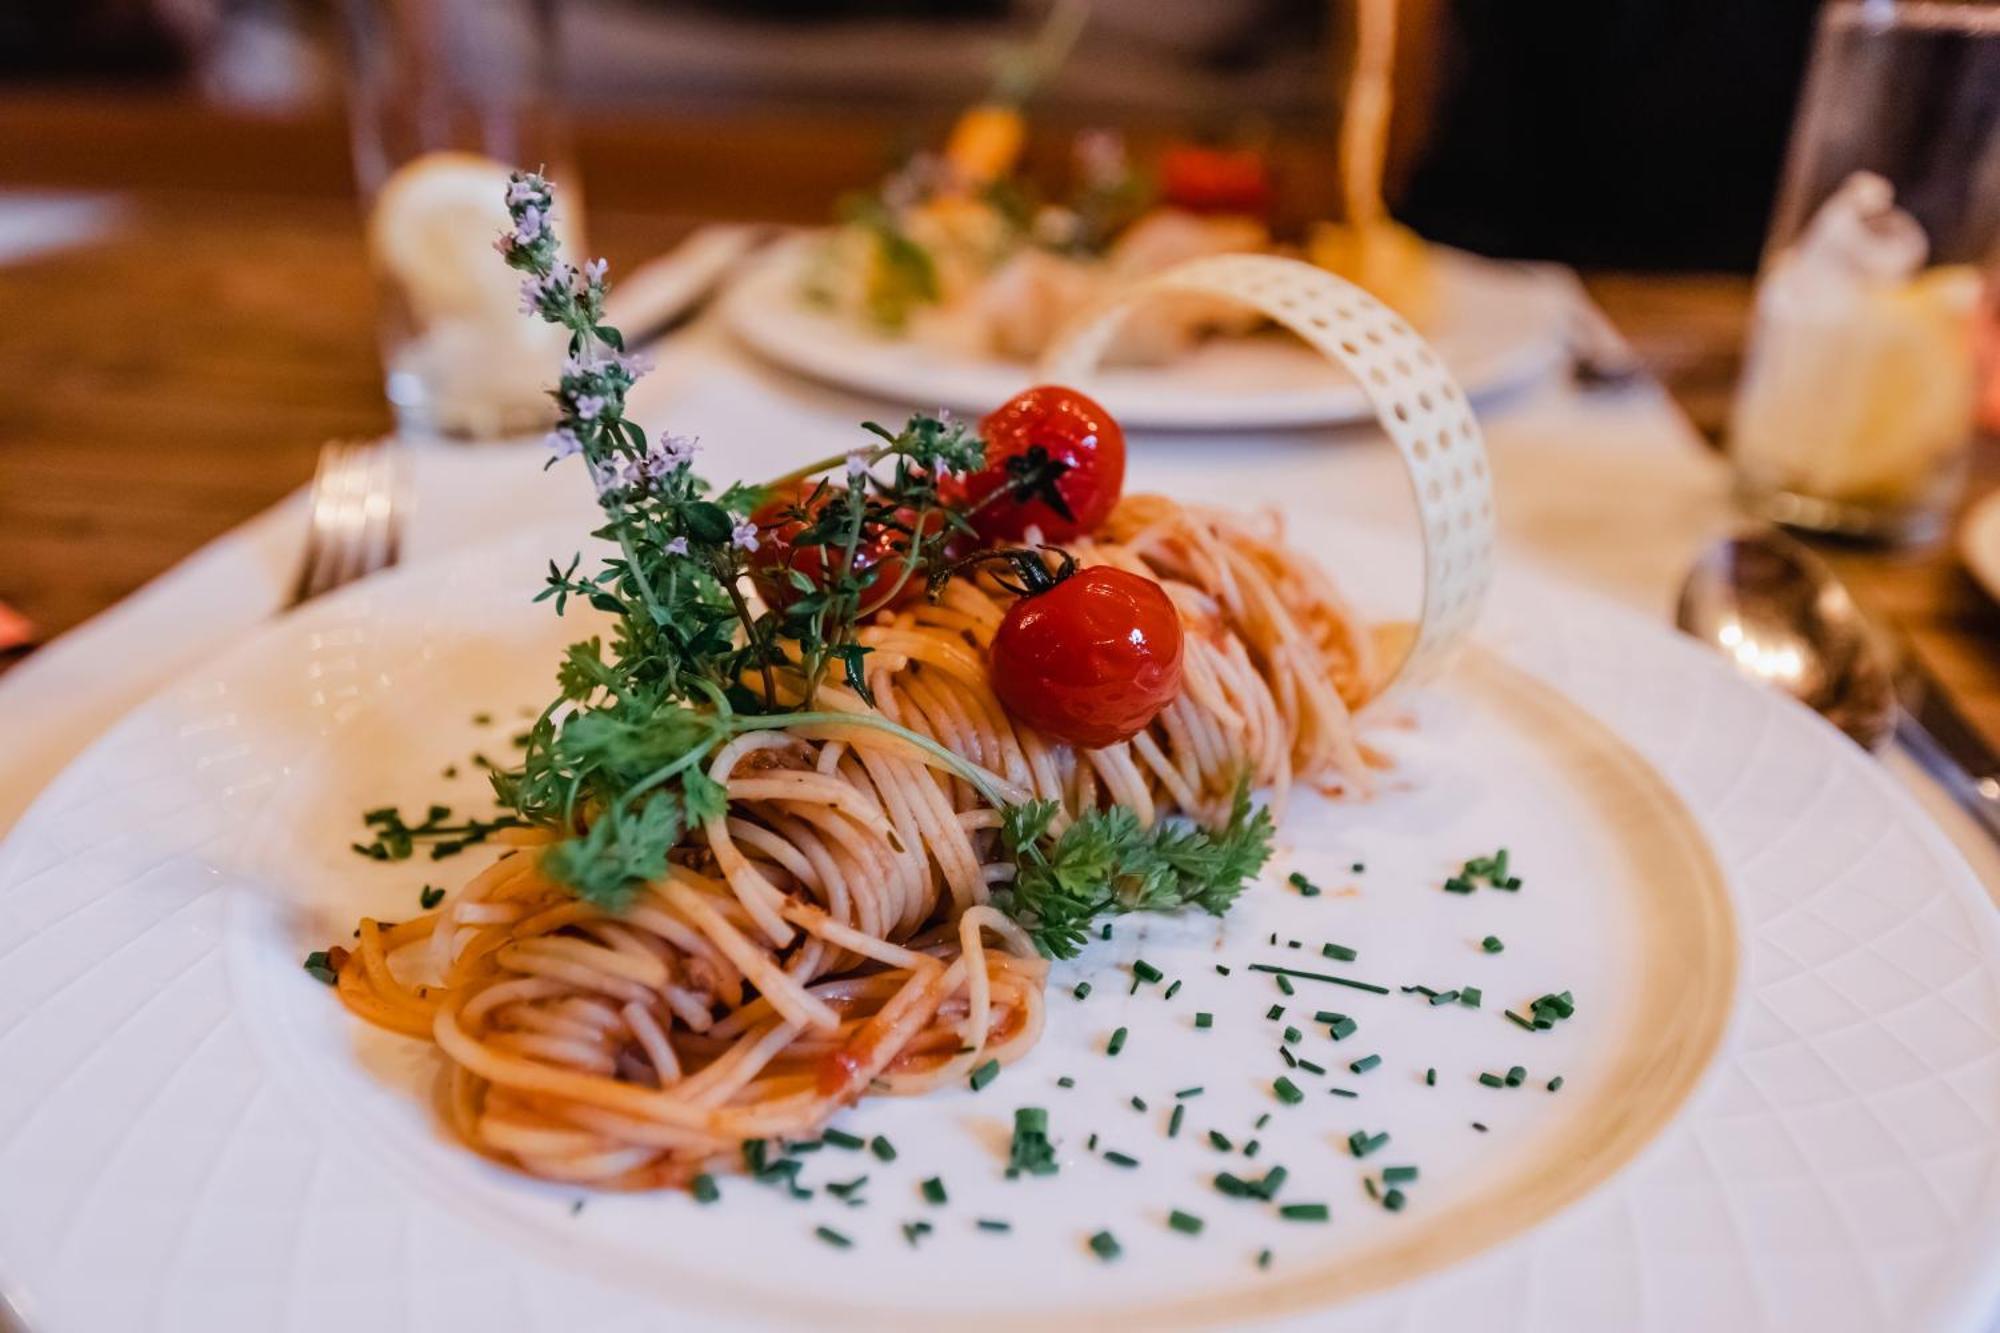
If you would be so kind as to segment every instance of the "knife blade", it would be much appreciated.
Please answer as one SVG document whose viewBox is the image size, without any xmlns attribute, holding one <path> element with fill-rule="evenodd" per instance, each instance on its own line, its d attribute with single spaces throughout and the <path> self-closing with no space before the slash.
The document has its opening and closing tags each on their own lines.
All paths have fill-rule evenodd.
<svg viewBox="0 0 2000 1333">
<path fill-rule="evenodd" d="M 1936 679 L 1908 653 L 1896 671 L 1896 691 L 1902 710 L 1896 725 L 1896 736 L 1917 762 L 1971 814 L 1991 836 L 2000 843 L 2000 755 L 1956 708 Z"/>
</svg>

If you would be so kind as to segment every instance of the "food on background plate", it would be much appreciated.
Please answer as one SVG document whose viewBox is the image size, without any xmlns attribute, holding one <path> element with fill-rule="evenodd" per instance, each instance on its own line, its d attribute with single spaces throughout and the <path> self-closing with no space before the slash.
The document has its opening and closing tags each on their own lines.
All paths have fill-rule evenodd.
<svg viewBox="0 0 2000 1333">
<path fill-rule="evenodd" d="M 816 248 L 801 278 L 801 296 L 882 332 L 969 354 L 1033 361 L 1074 318 L 1135 283 L 1188 260 L 1224 253 L 1295 253 L 1363 287 L 1420 325 L 1436 313 L 1435 274 L 1427 243 L 1391 219 L 1381 197 L 1395 19 L 1387 1 L 1370 0 L 1359 8 L 1356 62 L 1344 92 L 1340 161 L 1344 219 L 1313 223 L 1295 245 L 1272 234 L 1276 187 L 1266 155 L 1250 147 L 1171 144 L 1147 168 L 1133 162 L 1118 135 L 1094 130 L 1073 140 L 1072 192 L 1063 201 L 1043 201 L 1019 169 L 1029 130 L 1019 97 L 989 99 L 964 111 L 938 154 L 917 153 L 874 192 L 843 201 L 839 223 Z M 1207 337 L 1248 334 L 1263 320 L 1230 302 L 1193 295 L 1157 301 L 1148 320 L 1122 328 L 1104 354 L 1108 363 L 1167 363 Z"/>
<path fill-rule="evenodd" d="M 424 841 L 511 846 L 444 904 L 397 925 L 362 920 L 354 944 L 311 959 L 360 1017 L 435 1044 L 445 1066 L 442 1102 L 453 1131 L 476 1150 L 537 1176 L 612 1188 L 713 1187 L 711 1172 L 761 1167 L 767 1141 L 808 1138 L 859 1097 L 986 1081 L 1036 1041 L 1048 957 L 1072 957 L 1115 914 L 1229 908 L 1268 859 L 1275 815 L 1292 783 L 1365 790 L 1379 761 L 1357 738 L 1354 715 L 1383 679 L 1368 632 L 1315 564 L 1287 548 L 1272 524 L 1151 495 L 1122 495 L 1122 439 L 1100 406 L 1056 385 L 1032 390 L 973 429 L 923 415 L 764 485 L 712 489 L 696 474 L 691 441 L 650 437 L 623 414 L 635 372 L 603 318 L 604 268 L 559 260 L 544 180 L 516 175 L 504 254 L 538 313 L 570 332 L 556 453 L 581 456 L 597 488 L 614 554 L 595 570 L 552 562 L 542 595 L 558 612 L 587 603 L 603 620 L 558 666 L 559 694 L 528 731 L 520 765 L 495 775 L 504 815 L 459 825 L 372 810 L 366 856 L 393 861 Z"/>
</svg>

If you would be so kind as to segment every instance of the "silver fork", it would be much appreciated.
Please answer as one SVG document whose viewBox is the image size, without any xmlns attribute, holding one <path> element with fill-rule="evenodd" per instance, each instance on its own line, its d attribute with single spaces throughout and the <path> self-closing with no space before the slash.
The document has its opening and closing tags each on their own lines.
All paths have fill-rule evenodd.
<svg viewBox="0 0 2000 1333">
<path fill-rule="evenodd" d="M 290 604 L 294 606 L 398 562 L 400 536 L 398 457 L 392 444 L 379 442 L 328 442 L 320 451 L 309 504 L 309 532 L 302 562 Z"/>
</svg>

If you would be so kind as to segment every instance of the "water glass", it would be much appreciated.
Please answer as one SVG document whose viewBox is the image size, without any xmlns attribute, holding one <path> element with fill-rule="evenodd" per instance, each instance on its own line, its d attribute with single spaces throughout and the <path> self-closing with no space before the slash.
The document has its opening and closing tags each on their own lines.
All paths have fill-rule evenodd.
<svg viewBox="0 0 2000 1333">
<path fill-rule="evenodd" d="M 1794 527 L 1886 542 L 1926 541 L 1942 533 L 1961 488 L 1974 427 L 1977 334 L 2000 234 L 2000 8 L 1992 5 L 1859 1 L 1824 8 L 1759 284 L 1745 367 L 1728 434 L 1740 498 L 1753 513 Z"/>
<path fill-rule="evenodd" d="M 538 431 L 553 418 L 545 390 L 562 355 L 562 333 L 519 312 L 519 277 L 504 266 L 491 243 L 508 222 L 504 198 L 509 170 L 540 168 L 556 182 L 564 242 L 581 252 L 581 205 L 554 91 L 557 69 L 553 0 L 343 0 L 352 150 L 377 286 L 386 393 L 405 434 L 484 439 Z"/>
</svg>

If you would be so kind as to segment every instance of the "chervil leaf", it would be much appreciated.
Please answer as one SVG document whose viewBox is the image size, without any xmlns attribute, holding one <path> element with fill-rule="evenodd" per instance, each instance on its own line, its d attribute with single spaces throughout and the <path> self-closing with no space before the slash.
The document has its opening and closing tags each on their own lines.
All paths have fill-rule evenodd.
<svg viewBox="0 0 2000 1333">
<path fill-rule="evenodd" d="M 1002 841 L 1016 864 L 1015 880 L 995 890 L 993 902 L 1027 929 L 1042 953 L 1063 959 L 1079 952 L 1098 916 L 1138 911 L 1174 911 L 1191 905 L 1220 916 L 1268 860 L 1273 826 L 1268 810 L 1252 806 L 1246 782 L 1237 789 L 1229 821 L 1220 829 L 1210 831 L 1182 821 L 1166 821 L 1145 830 L 1131 811 L 1121 806 L 1086 812 L 1055 837 L 1049 833 L 1057 810 L 1053 802 L 1031 802 L 1003 811 Z"/>
</svg>

